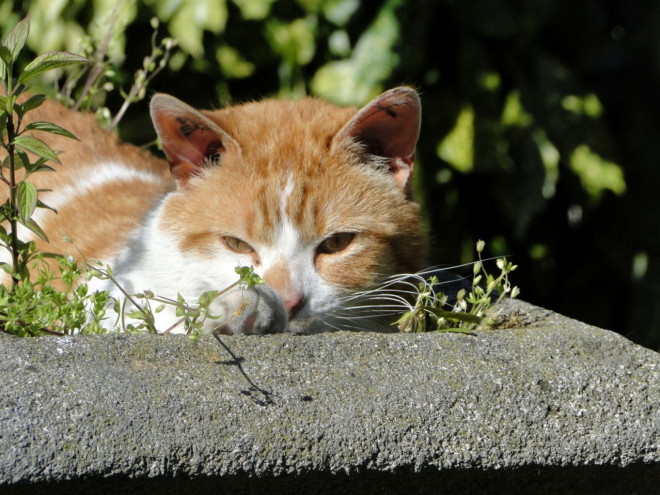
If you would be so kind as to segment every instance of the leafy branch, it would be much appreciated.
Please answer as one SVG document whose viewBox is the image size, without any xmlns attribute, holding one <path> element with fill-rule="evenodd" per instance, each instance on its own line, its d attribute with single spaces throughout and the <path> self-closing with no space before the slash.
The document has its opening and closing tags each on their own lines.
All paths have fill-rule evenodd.
<svg viewBox="0 0 660 495">
<path fill-rule="evenodd" d="M 0 98 L 0 145 L 6 152 L 0 171 L 0 180 L 9 188 L 9 199 L 1 206 L 0 221 L 8 221 L 10 229 L 8 234 L 4 228 L 0 232 L 0 243 L 11 252 L 12 263 L 10 267 L 3 263 L 2 268 L 11 275 L 13 287 L 29 276 L 27 265 L 33 254 L 29 244 L 20 240 L 18 234 L 18 226 L 22 225 L 44 240 L 48 240 L 45 233 L 32 217 L 37 208 L 49 208 L 39 198 L 39 190 L 26 179 L 34 172 L 53 170 L 46 162 L 60 163 L 55 152 L 45 143 L 33 135 L 32 131 L 52 133 L 76 139 L 74 135 L 56 124 L 45 122 L 34 122 L 22 128 L 22 120 L 28 112 L 39 107 L 45 100 L 44 95 L 33 95 L 21 103 L 17 100 L 29 87 L 30 82 L 38 75 L 54 69 L 80 64 L 87 63 L 87 59 L 76 54 L 65 52 L 48 52 L 37 57 L 24 68 L 16 80 L 14 66 L 27 39 L 29 32 L 29 19 L 25 18 L 17 23 L 0 45 L 0 78 L 4 91 Z M 20 168 L 24 169 L 23 177 L 18 181 L 16 171 Z M 31 161 L 28 152 L 37 155 L 36 161 Z"/>
<path fill-rule="evenodd" d="M 448 305 L 448 296 L 440 291 L 436 291 L 439 281 L 437 277 L 433 276 L 419 284 L 414 304 L 393 324 L 398 325 L 401 332 L 411 333 L 432 331 L 445 332 L 471 333 L 474 329 L 491 323 L 487 316 L 489 310 L 506 296 L 514 298 L 520 293 L 518 287 L 512 287 L 508 275 L 518 267 L 503 258 L 496 259 L 496 264 L 500 272 L 496 277 L 486 271 L 482 254 L 485 244 L 481 239 L 476 246 L 478 259 L 473 265 L 473 273 L 472 286 L 469 293 L 464 289 L 459 290 L 456 296 L 456 302 L 452 305 Z"/>
</svg>

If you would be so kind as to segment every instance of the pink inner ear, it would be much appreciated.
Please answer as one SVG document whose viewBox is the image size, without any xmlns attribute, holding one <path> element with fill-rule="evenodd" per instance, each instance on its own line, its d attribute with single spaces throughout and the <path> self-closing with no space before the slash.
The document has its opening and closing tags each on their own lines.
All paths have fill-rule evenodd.
<svg viewBox="0 0 660 495">
<path fill-rule="evenodd" d="M 172 161 L 187 162 L 197 166 L 202 166 L 207 158 L 218 152 L 221 145 L 217 135 L 210 129 L 195 121 L 176 118 L 176 125 L 172 125 L 171 129 L 169 130 L 167 138 L 162 137 L 163 148 L 168 157 Z M 190 129 L 194 126 L 193 130 Z"/>
<path fill-rule="evenodd" d="M 390 168 L 396 185 L 400 187 L 405 186 L 413 168 L 416 144 L 419 136 L 421 107 L 418 95 L 414 90 L 402 87 L 387 91 L 375 99 L 365 107 L 340 131 L 340 135 L 345 133 L 363 143 L 367 148 L 368 153 L 391 159 Z"/>
<path fill-rule="evenodd" d="M 198 173 L 205 166 L 207 159 L 212 158 L 221 153 L 224 149 L 221 139 L 222 130 L 206 117 L 182 102 L 172 97 L 165 95 L 156 95 L 151 101 L 151 112 L 153 121 L 162 143 L 163 149 L 169 161 L 171 173 L 180 184 L 185 184 L 190 177 Z"/>
</svg>

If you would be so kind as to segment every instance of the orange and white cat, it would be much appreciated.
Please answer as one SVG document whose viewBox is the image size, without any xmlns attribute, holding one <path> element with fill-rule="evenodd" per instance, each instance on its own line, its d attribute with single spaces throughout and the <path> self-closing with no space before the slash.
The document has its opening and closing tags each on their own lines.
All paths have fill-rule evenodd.
<svg viewBox="0 0 660 495">
<path fill-rule="evenodd" d="M 420 123 L 420 100 L 413 89 L 401 87 L 383 93 L 362 109 L 341 108 L 311 97 L 297 102 L 266 100 L 213 111 L 199 111 L 171 96 L 157 93 L 151 101 L 151 116 L 167 158 L 167 163 L 129 144 L 121 144 L 114 134 L 102 130 L 90 115 L 71 112 L 50 101 L 32 113 L 31 119 L 53 121 L 78 135 L 80 142 L 53 135 L 38 135 L 53 148 L 62 151 L 56 174 L 34 174 L 30 181 L 53 190 L 42 195 L 42 200 L 59 213 L 39 208 L 35 218 L 51 239 L 51 245 L 38 244 L 40 250 L 78 255 L 60 236 L 67 234 L 89 261 L 99 259 L 111 266 L 115 276 L 128 293 L 147 290 L 172 299 L 179 293 L 192 302 L 203 292 L 225 288 L 237 280 L 235 266 L 251 264 L 266 283 L 250 290 L 237 288 L 212 303 L 212 314 L 230 314 L 247 300 L 247 309 L 233 320 L 206 320 L 206 332 L 221 324 L 223 333 L 310 332 L 349 328 L 377 329 L 383 323 L 359 308 L 366 303 L 361 295 L 392 274 L 418 272 L 425 260 L 425 244 L 416 204 L 410 196 L 410 182 Z M 178 320 L 172 309 L 156 314 L 156 328 L 165 330 Z M 114 298 L 124 297 L 114 286 L 99 282 L 94 288 L 110 290 Z"/>
</svg>

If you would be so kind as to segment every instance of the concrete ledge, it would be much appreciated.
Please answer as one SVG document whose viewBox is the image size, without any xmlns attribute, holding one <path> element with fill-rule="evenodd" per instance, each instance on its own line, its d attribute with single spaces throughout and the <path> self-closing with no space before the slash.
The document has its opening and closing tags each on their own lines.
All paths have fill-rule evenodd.
<svg viewBox="0 0 660 495">
<path fill-rule="evenodd" d="M 660 475 L 660 356 L 608 331 L 598 329 L 521 302 L 508 301 L 499 310 L 518 329 L 479 332 L 476 336 L 454 334 L 394 335 L 356 333 L 332 333 L 305 337 L 289 336 L 204 338 L 196 344 L 181 336 L 134 336 L 118 335 L 25 339 L 0 336 L 0 489 L 16 492 L 92 492 L 100 490 L 231 491 L 345 493 L 460 491 L 464 493 L 536 491 L 542 493 L 655 493 Z"/>
</svg>

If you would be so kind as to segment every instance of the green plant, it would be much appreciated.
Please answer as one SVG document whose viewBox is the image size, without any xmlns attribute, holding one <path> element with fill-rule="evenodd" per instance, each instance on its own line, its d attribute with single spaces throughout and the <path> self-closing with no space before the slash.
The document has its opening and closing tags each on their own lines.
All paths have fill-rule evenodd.
<svg viewBox="0 0 660 495">
<path fill-rule="evenodd" d="M 98 268 L 88 265 L 87 270 L 90 276 L 109 281 L 123 293 L 125 300 L 114 300 L 114 310 L 118 317 L 115 325 L 125 332 L 136 333 L 161 333 L 166 334 L 182 324 L 186 334 L 194 339 L 199 336 L 203 325 L 207 319 L 216 320 L 225 315 L 218 315 L 211 313 L 210 306 L 213 301 L 237 286 L 251 288 L 264 282 L 255 272 L 252 266 L 239 266 L 234 269 L 239 277 L 237 281 L 222 290 L 206 291 L 199 296 L 196 304 L 190 304 L 179 294 L 173 299 L 157 295 L 148 290 L 135 294 L 128 294 L 114 276 L 111 268 L 107 266 Z M 167 305 L 173 306 L 179 319 L 167 329 L 156 329 L 154 315 L 162 311 Z"/>
<path fill-rule="evenodd" d="M 6 154 L 2 160 L 0 171 L 0 182 L 5 185 L 7 198 L 0 207 L 0 247 L 8 252 L 10 261 L 0 261 L 0 266 L 11 278 L 10 286 L 0 285 L 0 322 L 5 331 L 19 335 L 37 335 L 43 333 L 63 334 L 55 326 L 80 331 L 87 320 L 87 304 L 102 313 L 107 295 L 101 293 L 88 296 L 86 284 L 73 287 L 81 272 L 73 258 L 37 252 L 34 242 L 22 240 L 19 236 L 20 225 L 47 241 L 47 236 L 32 216 L 38 208 L 50 208 L 39 199 L 41 191 L 27 180 L 33 173 L 52 171 L 49 162 L 59 163 L 56 152 L 33 134 L 40 132 L 52 133 L 76 139 L 74 135 L 54 123 L 38 121 L 22 126 L 23 120 L 27 113 L 39 107 L 45 100 L 45 96 L 37 94 L 21 98 L 36 76 L 53 69 L 86 63 L 86 59 L 76 54 L 61 52 L 48 52 L 37 57 L 17 75 L 14 66 L 29 35 L 29 19 L 19 21 L 0 44 L 0 80 L 2 87 L 0 98 L 0 144 Z M 54 273 L 45 261 L 48 257 L 56 259 L 59 273 Z M 87 331 L 99 331 L 98 327 L 89 325 Z M 55 288 L 53 281 L 57 280 L 62 288 Z"/>
<path fill-rule="evenodd" d="M 485 246 L 485 241 L 479 240 L 476 245 L 478 259 L 473 265 L 473 275 L 471 289 L 469 293 L 464 289 L 459 290 L 454 305 L 448 305 L 448 296 L 435 288 L 439 285 L 438 277 L 433 276 L 419 284 L 414 304 L 394 324 L 399 326 L 401 332 L 411 333 L 432 331 L 439 332 L 451 332 L 468 333 L 477 328 L 491 325 L 491 321 L 488 317 L 488 311 L 498 302 L 507 296 L 514 298 L 520 293 L 518 287 L 512 287 L 509 278 L 509 274 L 516 269 L 518 265 L 514 265 L 503 258 L 496 259 L 496 265 L 500 271 L 497 277 L 488 273 L 481 255 Z"/>
<path fill-rule="evenodd" d="M 14 65 L 29 35 L 29 19 L 23 19 L 14 27 L 0 45 L 0 77 L 4 90 L 4 95 L 0 95 L 0 145 L 7 151 L 0 170 L 0 179 L 9 189 L 9 198 L 2 206 L 0 220 L 9 222 L 10 229 L 8 233 L 4 227 L 0 231 L 0 240 L 11 253 L 12 261 L 10 268 L 5 262 L 1 266 L 12 276 L 13 286 L 28 276 L 27 265 L 34 254 L 29 243 L 22 242 L 18 237 L 18 224 L 22 225 L 46 241 L 46 235 L 32 217 L 37 208 L 49 208 L 39 198 L 39 191 L 27 179 L 33 173 L 52 170 L 48 162 L 59 163 L 56 152 L 34 135 L 34 131 L 52 133 L 76 139 L 74 135 L 58 125 L 48 122 L 32 122 L 23 128 L 21 124 L 26 114 L 41 105 L 45 100 L 45 96 L 37 94 L 31 96 L 21 103 L 17 100 L 29 87 L 31 81 L 39 74 L 58 68 L 88 62 L 85 58 L 75 54 L 62 52 L 50 52 L 39 56 L 26 66 L 22 73 L 15 80 Z M 25 170 L 20 180 L 17 175 L 18 168 Z M 27 153 L 35 154 L 38 158 L 33 162 Z"/>
</svg>

